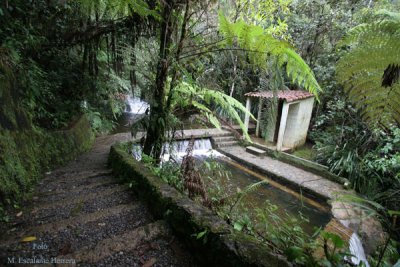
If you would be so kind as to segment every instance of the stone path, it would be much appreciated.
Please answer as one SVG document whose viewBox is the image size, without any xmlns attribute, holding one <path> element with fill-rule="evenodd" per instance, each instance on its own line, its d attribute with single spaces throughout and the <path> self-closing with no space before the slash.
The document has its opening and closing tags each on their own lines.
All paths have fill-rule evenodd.
<svg viewBox="0 0 400 267">
<path fill-rule="evenodd" d="M 102 137 L 97 139 L 93 149 L 67 165 L 48 174 L 39 184 L 32 202 L 24 209 L 22 214 L 16 214 L 12 226 L 0 237 L 0 266 L 18 266 L 22 263 L 42 263 L 48 260 L 49 264 L 39 266 L 56 266 L 50 263 L 71 263 L 62 266 L 69 266 L 76 262 L 77 266 L 196 266 L 191 260 L 190 255 L 179 241 L 174 236 L 164 221 L 155 221 L 144 204 L 133 195 L 127 186 L 118 184 L 107 167 L 107 158 L 110 146 L 114 141 L 130 139 L 130 134 L 120 134 L 112 136 Z M 37 239 L 30 242 L 20 242 L 27 237 L 33 237 Z"/>
</svg>

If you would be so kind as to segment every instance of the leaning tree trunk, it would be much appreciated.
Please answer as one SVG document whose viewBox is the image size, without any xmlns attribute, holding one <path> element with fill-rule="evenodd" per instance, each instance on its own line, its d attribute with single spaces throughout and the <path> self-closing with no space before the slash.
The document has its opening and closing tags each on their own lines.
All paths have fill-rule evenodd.
<svg viewBox="0 0 400 267">
<path fill-rule="evenodd" d="M 172 42 L 172 14 L 174 7 L 174 0 L 162 1 L 163 5 L 162 21 L 161 23 L 160 44 L 159 57 L 158 61 L 156 79 L 153 97 L 153 103 L 150 108 L 150 120 L 143 151 L 146 154 L 151 156 L 159 162 L 162 150 L 162 146 L 165 138 L 166 123 L 167 115 L 165 100 L 165 88 L 168 75 L 169 64 L 168 57 Z"/>
</svg>

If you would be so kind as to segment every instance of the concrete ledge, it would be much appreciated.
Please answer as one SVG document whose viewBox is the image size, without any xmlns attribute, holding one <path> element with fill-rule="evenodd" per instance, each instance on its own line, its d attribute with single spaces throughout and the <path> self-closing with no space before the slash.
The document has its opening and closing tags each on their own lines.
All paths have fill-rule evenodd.
<svg viewBox="0 0 400 267">
<path fill-rule="evenodd" d="M 151 173 L 144 165 L 137 161 L 117 144 L 111 148 L 109 159 L 109 163 L 117 177 L 124 181 L 134 182 L 133 189 L 148 205 L 156 220 L 163 218 L 169 223 L 175 234 L 181 238 L 195 253 L 193 254 L 202 265 L 214 266 L 292 266 L 284 257 L 272 253 L 268 247 L 264 245 L 255 238 L 238 231 L 234 231 L 232 227 L 208 209 L 190 199 L 173 188 Z M 197 239 L 195 235 L 206 230 L 206 239 Z"/>
<path fill-rule="evenodd" d="M 266 151 L 264 150 L 259 149 L 253 146 L 247 146 L 246 149 L 246 151 L 254 155 L 258 156 L 262 156 L 266 155 Z"/>
<path fill-rule="evenodd" d="M 329 206 L 329 202 L 330 198 L 329 197 L 314 190 L 312 190 L 305 186 L 294 182 L 288 179 L 282 175 L 278 175 L 259 167 L 258 165 L 244 160 L 239 157 L 220 149 L 216 150 L 226 156 L 245 166 L 251 170 L 261 173 L 267 176 L 271 179 L 295 191 L 306 195 L 307 197 L 317 201 L 320 201 Z"/>
<path fill-rule="evenodd" d="M 290 154 L 273 150 L 265 146 L 253 142 L 252 146 L 254 146 L 265 151 L 266 151 L 267 155 L 302 169 L 321 176 L 334 182 L 338 183 L 342 185 L 350 185 L 350 183 L 347 179 L 334 174 L 330 172 L 326 166 L 307 160 L 301 158 Z"/>
</svg>

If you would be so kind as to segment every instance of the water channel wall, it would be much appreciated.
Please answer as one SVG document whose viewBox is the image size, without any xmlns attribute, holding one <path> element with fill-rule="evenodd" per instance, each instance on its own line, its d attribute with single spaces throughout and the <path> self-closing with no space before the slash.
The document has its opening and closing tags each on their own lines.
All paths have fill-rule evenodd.
<svg viewBox="0 0 400 267">
<path fill-rule="evenodd" d="M 122 144 L 115 144 L 111 149 L 109 157 L 109 164 L 112 168 L 115 175 L 123 181 L 128 182 L 133 184 L 132 188 L 148 205 L 156 219 L 163 219 L 167 221 L 176 235 L 180 237 L 191 250 L 195 252 L 193 255 L 202 265 L 217 266 L 281 266 L 279 267 L 292 266 L 283 257 L 272 253 L 270 249 L 253 237 L 235 230 L 223 220 L 208 209 L 190 199 L 185 195 L 179 192 L 157 177 L 152 174 L 150 170 L 127 153 Z M 199 233 L 203 233 L 202 238 L 197 238 Z"/>
<path fill-rule="evenodd" d="M 321 176 L 327 179 L 342 185 L 351 185 L 347 179 L 334 174 L 329 171 L 328 167 L 293 155 L 286 153 L 273 150 L 265 146 L 253 142 L 252 146 L 259 148 L 266 151 L 267 155 L 271 157 L 275 158 L 281 161 L 292 165 L 299 168 Z"/>
</svg>

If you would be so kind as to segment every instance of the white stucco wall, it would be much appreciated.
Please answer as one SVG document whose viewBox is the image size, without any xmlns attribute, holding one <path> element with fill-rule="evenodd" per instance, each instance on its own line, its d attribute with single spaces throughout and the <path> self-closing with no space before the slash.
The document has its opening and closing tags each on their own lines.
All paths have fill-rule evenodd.
<svg viewBox="0 0 400 267">
<path fill-rule="evenodd" d="M 294 148 L 302 145 L 305 143 L 310 122 L 313 108 L 314 98 L 310 98 L 304 99 L 294 103 L 284 103 L 285 105 L 289 104 L 289 109 L 288 109 L 286 125 L 283 136 L 282 146 L 288 148 Z"/>
</svg>

